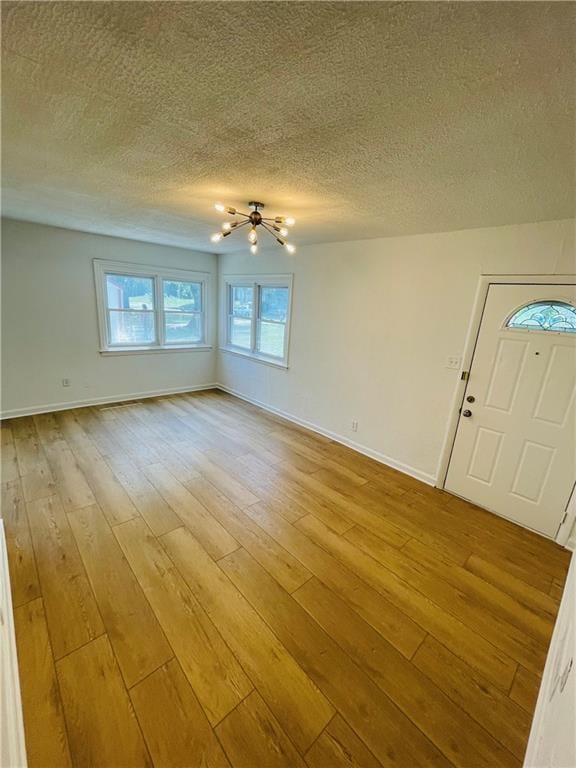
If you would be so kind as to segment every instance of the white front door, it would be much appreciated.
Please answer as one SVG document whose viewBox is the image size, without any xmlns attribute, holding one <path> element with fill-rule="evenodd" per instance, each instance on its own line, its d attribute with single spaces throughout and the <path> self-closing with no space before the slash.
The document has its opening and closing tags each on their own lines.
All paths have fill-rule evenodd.
<svg viewBox="0 0 576 768">
<path fill-rule="evenodd" d="M 492 284 L 489 289 L 466 389 L 445 484 L 446 489 L 504 517 L 550 537 L 556 537 L 576 478 L 576 311 L 576 285 L 526 285 Z"/>
</svg>

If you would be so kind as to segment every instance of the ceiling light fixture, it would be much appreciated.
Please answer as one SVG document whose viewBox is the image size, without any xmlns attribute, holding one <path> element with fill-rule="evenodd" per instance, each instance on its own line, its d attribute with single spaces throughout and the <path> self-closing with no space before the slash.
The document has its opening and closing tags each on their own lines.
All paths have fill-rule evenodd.
<svg viewBox="0 0 576 768">
<path fill-rule="evenodd" d="M 248 234 L 251 254 L 256 254 L 258 247 L 258 238 L 257 227 L 261 227 L 273 237 L 291 254 L 295 253 L 296 247 L 285 240 L 289 233 L 288 227 L 295 225 L 295 218 L 279 216 L 271 218 L 263 217 L 260 211 L 265 207 L 263 203 L 255 201 L 251 201 L 248 206 L 252 209 L 251 213 L 245 213 L 221 203 L 215 203 L 215 209 L 220 212 L 226 212 L 231 215 L 243 217 L 243 219 L 222 223 L 222 232 L 211 235 L 211 241 L 217 243 L 237 229 L 247 225 L 251 225 Z"/>
</svg>

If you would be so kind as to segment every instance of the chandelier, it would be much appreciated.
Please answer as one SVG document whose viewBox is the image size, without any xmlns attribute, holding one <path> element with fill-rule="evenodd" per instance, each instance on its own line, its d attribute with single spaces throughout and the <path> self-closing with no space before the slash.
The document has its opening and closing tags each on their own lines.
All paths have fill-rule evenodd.
<svg viewBox="0 0 576 768">
<path fill-rule="evenodd" d="M 295 251 L 295 246 L 287 242 L 286 238 L 289 233 L 288 227 L 295 225 L 295 220 L 291 217 L 277 216 L 273 218 L 263 217 L 260 211 L 265 207 L 263 202 L 251 201 L 248 205 L 253 210 L 249 213 L 244 213 L 233 207 L 226 206 L 221 203 L 216 203 L 215 208 L 220 212 L 225 212 L 233 216 L 242 218 L 224 222 L 222 226 L 222 231 L 211 236 L 211 241 L 217 243 L 234 232 L 248 225 L 248 238 L 251 253 L 256 255 L 258 248 L 258 227 L 260 227 L 270 235 L 292 255 Z"/>
</svg>

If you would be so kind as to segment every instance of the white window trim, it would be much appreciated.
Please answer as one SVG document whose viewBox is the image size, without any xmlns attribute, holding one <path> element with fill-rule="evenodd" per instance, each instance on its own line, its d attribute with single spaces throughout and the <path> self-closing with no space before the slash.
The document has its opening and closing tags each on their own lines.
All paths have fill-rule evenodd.
<svg viewBox="0 0 576 768">
<path fill-rule="evenodd" d="M 288 368 L 293 287 L 293 274 L 235 275 L 222 275 L 220 297 L 220 332 L 219 347 L 222 351 L 250 359 L 265 364 L 281 368 Z M 259 310 L 259 290 L 260 286 L 271 287 L 287 287 L 289 294 L 284 339 L 284 354 L 283 358 L 266 355 L 256 351 L 258 314 Z M 230 286 L 244 286 L 253 288 L 254 294 L 251 335 L 253 345 L 251 350 L 231 345 L 228 340 L 229 336 L 229 308 Z"/>
<path fill-rule="evenodd" d="M 100 354 L 113 355 L 190 351 L 211 349 L 208 303 L 210 292 L 210 273 L 141 265 L 133 263 L 109 261 L 95 259 L 93 260 L 100 348 Z M 105 288 L 105 279 L 107 274 L 133 275 L 152 278 L 154 282 L 154 318 L 156 334 L 156 342 L 152 344 L 136 345 L 114 344 L 109 343 L 108 312 Z M 176 280 L 200 283 L 202 287 L 203 341 L 198 343 L 180 344 L 165 342 L 163 325 L 161 321 L 164 311 L 163 280 Z"/>
</svg>

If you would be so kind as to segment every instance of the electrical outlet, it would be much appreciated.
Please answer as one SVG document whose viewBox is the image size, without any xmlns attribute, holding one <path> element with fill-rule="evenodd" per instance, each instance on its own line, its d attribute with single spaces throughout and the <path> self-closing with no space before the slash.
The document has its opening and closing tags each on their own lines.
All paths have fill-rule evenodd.
<svg viewBox="0 0 576 768">
<path fill-rule="evenodd" d="M 70 387 L 71 385 L 71 380 L 67 378 L 63 378 L 62 381 L 62 386 L 65 387 Z"/>
<path fill-rule="evenodd" d="M 352 431 L 357 432 L 358 430 L 358 421 L 356 420 L 352 420 Z"/>
<path fill-rule="evenodd" d="M 459 370 L 461 364 L 461 360 L 460 356 L 448 356 L 446 360 L 445 367 L 452 370 Z"/>
</svg>

